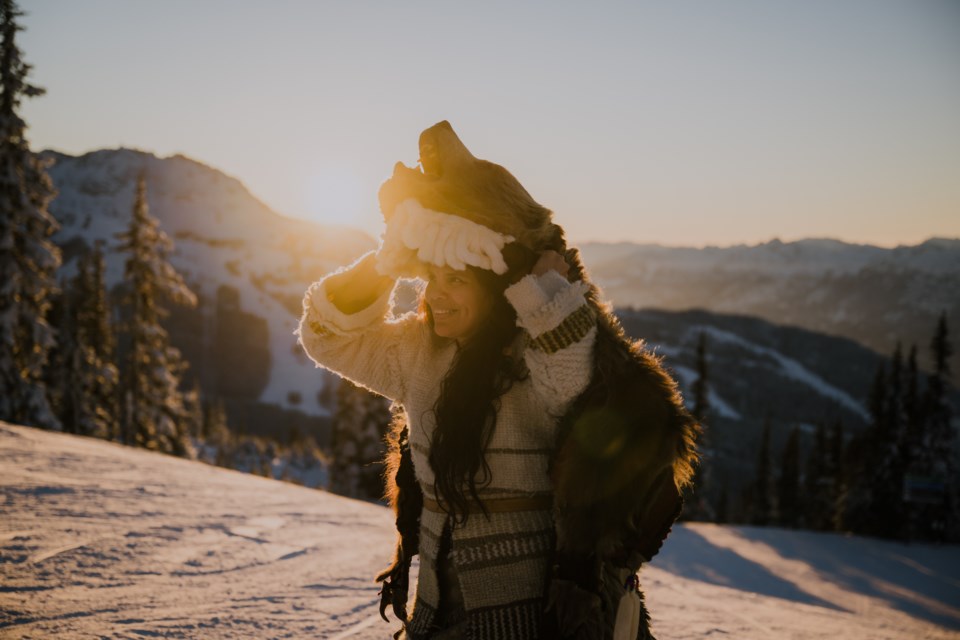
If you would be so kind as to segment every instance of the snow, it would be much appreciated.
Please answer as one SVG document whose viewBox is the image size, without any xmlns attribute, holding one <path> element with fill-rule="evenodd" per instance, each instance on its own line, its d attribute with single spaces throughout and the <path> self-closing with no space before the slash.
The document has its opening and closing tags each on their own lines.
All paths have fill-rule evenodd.
<svg viewBox="0 0 960 640">
<path fill-rule="evenodd" d="M 778 372 L 785 377 L 795 380 L 812 388 L 820 394 L 833 399 L 859 415 L 865 420 L 869 420 L 869 414 L 861 402 L 852 397 L 849 393 L 831 384 L 805 367 L 799 362 L 782 354 L 778 351 L 751 342 L 732 332 L 723 330 L 707 325 L 694 325 L 688 331 L 692 334 L 703 332 L 709 335 L 713 341 L 730 343 L 756 354 L 771 357 L 779 366 Z"/>
<path fill-rule="evenodd" d="M 377 590 L 370 577 L 388 562 L 394 540 L 392 513 L 384 507 L 108 442 L 0 423 L 0 638 L 268 638 L 383 639 L 398 626 L 378 619 Z M 819 533 L 752 527 L 678 524 L 659 555 L 640 575 L 659 639 L 735 637 L 739 640 L 829 638 L 857 640 L 960 638 L 960 550 Z"/>
<path fill-rule="evenodd" d="M 733 420 L 742 420 L 743 416 L 728 402 L 713 389 L 708 386 L 707 393 L 707 401 L 710 411 L 715 413 L 721 417 Z M 698 377 L 698 373 L 692 368 L 681 365 L 674 365 L 670 368 L 681 380 L 684 388 L 691 389 Z M 692 408 L 694 400 L 692 393 L 685 393 L 685 400 L 688 408 Z"/>
</svg>

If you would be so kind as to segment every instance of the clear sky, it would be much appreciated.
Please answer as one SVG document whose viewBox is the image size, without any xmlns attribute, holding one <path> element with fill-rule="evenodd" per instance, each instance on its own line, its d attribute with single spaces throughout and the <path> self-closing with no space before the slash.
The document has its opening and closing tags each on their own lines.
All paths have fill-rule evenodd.
<svg viewBox="0 0 960 640">
<path fill-rule="evenodd" d="M 448 119 L 474 154 L 510 168 L 536 199 L 553 210 L 571 240 L 631 241 L 696 246 L 826 237 L 887 246 L 916 243 L 932 236 L 960 237 L 960 2 L 954 0 L 723 0 L 639 2 L 533 2 L 213 0 L 21 0 L 26 28 L 19 41 L 46 95 L 24 105 L 31 145 L 73 154 L 125 145 L 167 155 L 182 153 L 241 179 L 253 193 L 279 213 L 380 232 L 376 190 L 397 160 L 415 164 L 419 131 L 442 119 Z"/>
</svg>

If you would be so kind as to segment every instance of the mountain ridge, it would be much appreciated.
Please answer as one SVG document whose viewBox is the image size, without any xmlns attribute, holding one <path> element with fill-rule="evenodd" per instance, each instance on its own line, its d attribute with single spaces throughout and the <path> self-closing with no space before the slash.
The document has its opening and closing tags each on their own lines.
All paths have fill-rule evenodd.
<svg viewBox="0 0 960 640">
<path fill-rule="evenodd" d="M 314 367 L 297 346 L 293 334 L 307 285 L 376 246 L 374 240 L 361 231 L 331 227 L 276 213 L 246 189 L 241 181 L 180 153 L 163 159 L 145 150 L 96 150 L 80 156 L 46 152 L 55 163 L 48 170 L 59 192 L 49 208 L 63 226 L 54 239 L 62 246 L 68 275 L 74 258 L 98 240 L 107 241 L 107 278 L 111 288 L 123 284 L 123 256 L 113 251 L 114 235 L 126 227 L 131 212 L 136 176 L 145 171 L 149 208 L 176 244 L 171 260 L 199 295 L 200 305 L 196 310 L 174 309 L 169 323 L 174 342 L 185 353 L 207 394 L 236 398 L 231 423 L 257 409 L 248 400 L 329 421 L 335 376 Z M 651 314 L 700 309 L 715 316 L 675 322 L 753 327 L 750 331 L 789 334 L 789 326 L 850 339 L 878 353 L 891 353 L 893 344 L 876 338 L 871 345 L 865 326 L 875 323 L 883 330 L 902 328 L 891 314 L 903 313 L 899 303 L 947 278 L 953 288 L 960 279 L 951 272 L 957 241 L 933 239 L 900 251 L 820 239 L 719 249 L 674 248 L 630 243 L 585 244 L 581 249 L 589 272 L 624 318 L 632 316 L 634 338 L 649 338 L 655 327 L 630 314 L 644 308 Z M 923 350 L 934 327 L 936 307 L 908 317 Z M 915 257 L 933 251 L 936 265 L 947 264 L 947 274 L 921 269 Z M 845 391 L 862 400 L 868 387 L 859 372 Z M 663 333 L 663 348 L 678 350 L 685 336 Z M 827 260 L 810 260 L 809 255 L 825 251 L 841 255 L 832 271 Z M 761 319 L 782 329 L 725 319 L 725 314 Z M 751 422 L 758 408 L 749 403 L 735 410 Z M 903 289 L 896 295 L 875 295 L 875 290 L 892 284 Z M 812 349 L 828 349 L 829 340 L 806 339 Z M 884 356 L 849 356 L 875 366 Z M 843 368 L 827 359 L 815 366 Z M 260 422 L 269 419 L 258 413 L 247 421 Z M 723 398 L 733 408 L 735 398 Z"/>
</svg>

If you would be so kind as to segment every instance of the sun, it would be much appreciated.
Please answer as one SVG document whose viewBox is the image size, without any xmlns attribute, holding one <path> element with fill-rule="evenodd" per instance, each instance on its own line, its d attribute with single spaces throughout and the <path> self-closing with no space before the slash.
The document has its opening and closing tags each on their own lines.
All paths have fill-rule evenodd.
<svg viewBox="0 0 960 640">
<path fill-rule="evenodd" d="M 310 172 L 305 179 L 306 217 L 321 224 L 362 227 L 369 216 L 369 198 L 359 177 L 348 169 L 333 167 L 318 167 Z"/>
</svg>

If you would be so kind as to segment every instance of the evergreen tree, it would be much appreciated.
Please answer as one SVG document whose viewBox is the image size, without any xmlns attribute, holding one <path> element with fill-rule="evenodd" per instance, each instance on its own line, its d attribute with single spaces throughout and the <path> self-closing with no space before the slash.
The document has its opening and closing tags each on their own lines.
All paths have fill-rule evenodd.
<svg viewBox="0 0 960 640">
<path fill-rule="evenodd" d="M 804 476 L 804 490 L 805 496 L 803 508 L 805 526 L 817 530 L 830 530 L 833 526 L 833 512 L 834 504 L 833 487 L 834 477 L 831 467 L 831 453 L 825 423 L 819 422 L 816 426 L 814 444 L 807 459 L 806 468 Z"/>
<path fill-rule="evenodd" d="M 890 438 L 895 439 L 898 443 L 902 442 L 905 430 L 904 399 L 904 368 L 901 342 L 897 341 L 891 363 L 891 368 L 888 383 L 887 396 L 885 406 L 885 427 Z"/>
<path fill-rule="evenodd" d="M 693 415 L 701 422 L 705 421 L 709 409 L 708 390 L 707 386 L 708 372 L 706 353 L 706 335 L 702 330 L 699 334 L 696 352 L 696 365 L 698 377 L 693 385 L 694 406 Z"/>
<path fill-rule="evenodd" d="M 907 447 L 911 457 L 914 452 L 914 444 L 919 442 L 919 432 L 923 420 L 922 407 L 919 390 L 919 373 L 917 361 L 917 345 L 912 343 L 907 361 L 904 386 L 903 408 L 906 425 L 905 433 L 907 441 L 911 446 Z"/>
<path fill-rule="evenodd" d="M 109 307 L 104 276 L 104 258 L 98 242 L 92 251 L 82 256 L 78 262 L 78 270 L 72 289 L 72 305 L 75 310 L 74 333 L 72 341 L 73 347 L 69 369 L 71 373 L 70 387 L 73 397 L 71 404 L 73 414 L 70 419 L 74 431 L 81 434 L 106 438 L 115 438 L 118 432 L 118 412 L 116 400 L 116 390 L 119 379 L 118 371 L 114 361 L 114 341 L 110 326 Z"/>
<path fill-rule="evenodd" d="M 390 421 L 389 401 L 345 380 L 340 382 L 337 392 L 337 410 L 334 417 L 331 439 L 330 490 L 339 494 L 371 500 L 377 500 L 383 496 L 382 462 L 385 452 L 385 434 Z"/>
<path fill-rule="evenodd" d="M 789 527 L 796 527 L 801 524 L 802 514 L 800 488 L 800 457 L 799 428 L 795 425 L 791 430 L 781 457 L 780 471 L 777 483 L 778 511 L 780 524 Z"/>
<path fill-rule="evenodd" d="M 202 439 L 216 446 L 227 445 L 230 440 L 230 433 L 224 404 L 221 398 L 215 398 L 204 404 L 202 426 Z"/>
<path fill-rule="evenodd" d="M 925 537 L 941 540 L 950 533 L 951 528 L 958 526 L 958 515 L 956 489 L 956 466 L 954 458 L 954 434 L 952 426 L 952 410 L 947 394 L 951 372 L 948 364 L 954 350 L 949 338 L 946 316 L 945 312 L 939 317 L 936 330 L 930 346 L 934 364 L 934 372 L 927 379 L 927 386 L 922 402 L 922 420 L 915 452 L 910 462 L 908 481 L 917 491 L 907 490 L 911 494 L 916 494 L 916 510 L 911 520 L 918 528 L 917 533 Z"/>
<path fill-rule="evenodd" d="M 43 90 L 30 84 L 27 80 L 31 67 L 23 61 L 21 52 L 16 43 L 16 34 L 22 29 L 17 21 L 22 14 L 13 0 L 0 0 L 0 419 L 54 429 L 61 427 L 51 407 L 45 382 L 45 368 L 50 350 L 55 342 L 54 331 L 47 321 L 51 295 L 55 289 L 55 273 L 60 264 L 60 253 L 50 239 L 59 226 L 46 208 L 54 195 L 54 188 L 42 162 L 31 152 L 25 136 L 26 124 L 19 114 L 22 98 L 43 95 Z"/>
<path fill-rule="evenodd" d="M 843 497 L 846 491 L 845 482 L 847 475 L 844 452 L 844 429 L 842 421 L 838 418 L 831 429 L 829 447 L 830 472 L 832 477 L 829 512 L 831 517 L 831 524 L 830 529 L 837 531 L 842 530 L 843 518 Z"/>
<path fill-rule="evenodd" d="M 45 382 L 51 407 L 60 424 L 63 431 L 70 433 L 75 432 L 72 419 L 74 413 L 72 404 L 74 397 L 71 387 L 73 356 L 75 349 L 73 341 L 75 337 L 74 314 L 71 297 L 67 293 L 68 287 L 62 275 L 57 292 L 50 297 L 51 306 L 49 314 L 57 340 L 48 353 Z"/>
<path fill-rule="evenodd" d="M 190 454 L 187 410 L 184 403 L 184 395 L 179 388 L 182 375 L 187 365 L 178 350 L 170 344 L 167 331 L 161 326 L 161 319 L 168 314 L 164 306 L 165 301 L 192 306 L 196 304 L 196 298 L 167 259 L 173 248 L 172 242 L 159 227 L 159 222 L 148 212 L 145 175 L 138 179 L 131 223 L 128 229 L 118 235 L 121 250 L 129 254 L 125 263 L 125 276 L 130 289 L 124 298 L 130 313 L 126 326 L 130 339 L 130 350 L 125 377 L 124 399 L 125 431 L 132 444 L 184 456 Z"/>
<path fill-rule="evenodd" d="M 760 447 L 758 455 L 753 495 L 752 516 L 752 523 L 756 525 L 769 525 L 775 518 L 775 511 L 773 497 L 773 483 L 770 442 L 771 434 L 771 421 L 768 415 L 764 421 Z"/>
<path fill-rule="evenodd" d="M 683 519 L 694 520 L 714 520 L 717 516 L 707 497 L 713 452 L 711 445 L 707 423 L 707 416 L 709 411 L 708 390 L 708 370 L 706 352 L 706 334 L 702 330 L 699 334 L 696 352 L 696 366 L 698 375 L 692 387 L 694 402 L 693 415 L 704 429 L 698 440 L 698 446 L 701 456 L 695 470 L 692 484 L 685 490 Z"/>
<path fill-rule="evenodd" d="M 905 427 L 902 414 L 902 355 L 899 344 L 893 355 L 889 376 L 882 364 L 878 367 L 869 397 L 870 425 L 863 437 L 852 440 L 850 445 L 858 451 L 851 458 L 850 475 L 847 480 L 850 487 L 847 498 L 845 521 L 847 527 L 856 532 L 883 537 L 902 537 L 905 532 L 907 515 L 903 498 L 905 465 L 904 444 Z"/>
<path fill-rule="evenodd" d="M 723 524 L 729 522 L 729 501 L 727 485 L 725 481 L 722 486 L 718 500 L 715 519 L 718 524 Z"/>
</svg>

